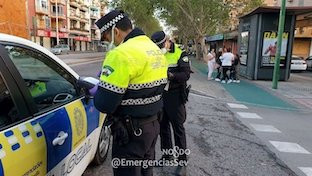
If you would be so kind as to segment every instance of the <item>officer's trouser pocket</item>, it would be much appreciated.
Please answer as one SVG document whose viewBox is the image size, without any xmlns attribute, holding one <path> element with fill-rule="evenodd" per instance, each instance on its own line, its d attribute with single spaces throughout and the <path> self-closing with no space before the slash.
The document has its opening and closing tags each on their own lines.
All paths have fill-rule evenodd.
<svg viewBox="0 0 312 176">
<path fill-rule="evenodd" d="M 122 121 L 117 121 L 119 122 L 114 122 L 114 124 L 112 126 L 112 130 L 114 143 L 116 143 L 120 146 L 125 145 L 129 143 L 129 133 L 127 129 L 123 123 Z"/>
</svg>

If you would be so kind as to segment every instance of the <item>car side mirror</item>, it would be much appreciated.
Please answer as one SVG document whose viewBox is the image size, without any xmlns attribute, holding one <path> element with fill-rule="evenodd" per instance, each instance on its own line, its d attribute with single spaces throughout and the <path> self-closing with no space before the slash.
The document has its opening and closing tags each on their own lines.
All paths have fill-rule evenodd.
<svg viewBox="0 0 312 176">
<path fill-rule="evenodd" d="M 78 85 L 80 88 L 84 88 L 88 90 L 93 88 L 95 86 L 100 82 L 98 79 L 91 77 L 80 77 L 78 81 Z"/>
<path fill-rule="evenodd" d="M 90 90 L 95 88 L 98 84 L 100 81 L 98 79 L 91 77 L 80 77 L 78 81 L 77 80 L 77 84 L 80 90 L 85 93 L 86 98 L 90 99 L 93 95 L 90 92 Z"/>
</svg>

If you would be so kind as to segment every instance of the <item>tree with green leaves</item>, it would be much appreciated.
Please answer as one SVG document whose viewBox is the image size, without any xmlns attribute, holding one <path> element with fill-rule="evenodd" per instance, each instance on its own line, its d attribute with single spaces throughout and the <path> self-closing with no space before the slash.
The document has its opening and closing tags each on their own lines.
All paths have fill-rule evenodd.
<svg viewBox="0 0 312 176">
<path fill-rule="evenodd" d="M 165 21 L 167 25 L 171 26 L 174 30 L 174 34 L 178 35 L 178 37 L 183 39 L 184 46 L 189 39 L 195 41 L 197 58 L 199 59 L 202 54 L 202 49 L 204 45 L 204 37 L 208 35 L 212 35 L 219 32 L 223 32 L 229 21 L 229 12 L 234 9 L 238 9 L 241 13 L 240 15 L 247 12 L 256 7 L 261 5 L 263 0 L 115 0 L 113 3 L 115 7 L 120 7 L 130 14 L 136 25 L 140 27 L 149 35 L 156 31 L 161 30 L 157 18 L 161 19 Z M 157 17 L 155 19 L 155 13 Z"/>
<path fill-rule="evenodd" d="M 116 1 L 112 1 L 110 5 L 111 5 L 115 8 L 119 8 L 123 10 L 127 13 L 128 13 L 130 17 L 133 21 L 135 26 L 142 28 L 142 29 L 149 37 L 153 32 L 161 30 L 161 28 L 158 19 L 154 16 L 155 4 L 150 0 L 114 0 Z"/>
<path fill-rule="evenodd" d="M 167 23 L 176 28 L 178 33 L 180 33 L 183 38 L 187 39 L 194 38 L 196 46 L 196 55 L 199 60 L 204 44 L 204 37 L 207 35 L 214 34 L 218 26 L 222 26 L 228 19 L 229 15 L 229 6 L 226 4 L 219 0 L 173 0 L 169 1 L 165 0 L 158 0 L 157 6 L 160 11 L 160 18 L 164 19 Z"/>
</svg>

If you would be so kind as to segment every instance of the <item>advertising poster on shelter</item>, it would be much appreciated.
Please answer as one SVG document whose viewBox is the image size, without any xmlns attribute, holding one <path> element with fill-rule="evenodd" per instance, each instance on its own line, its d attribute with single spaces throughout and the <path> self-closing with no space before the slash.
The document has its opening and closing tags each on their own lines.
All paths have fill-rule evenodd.
<svg viewBox="0 0 312 176">
<path fill-rule="evenodd" d="M 264 33 L 263 43 L 262 60 L 262 66 L 274 66 L 275 61 L 275 57 L 277 50 L 277 32 L 269 31 L 265 32 Z M 284 32 L 282 38 L 281 57 L 280 67 L 285 65 L 285 61 L 287 50 L 288 38 L 289 34 L 288 32 Z"/>
</svg>

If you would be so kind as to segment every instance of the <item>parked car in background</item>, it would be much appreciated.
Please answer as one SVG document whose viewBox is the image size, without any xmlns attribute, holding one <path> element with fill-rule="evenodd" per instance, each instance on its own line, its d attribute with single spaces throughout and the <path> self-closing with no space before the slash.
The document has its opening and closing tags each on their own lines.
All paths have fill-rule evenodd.
<svg viewBox="0 0 312 176">
<path fill-rule="evenodd" d="M 54 54 L 61 54 L 66 53 L 67 55 L 70 50 L 69 46 L 65 44 L 60 44 L 62 45 L 57 45 L 51 48 L 51 52 Z"/>
<path fill-rule="evenodd" d="M 307 64 L 305 60 L 304 61 L 303 57 L 301 57 L 293 55 L 291 61 L 291 71 L 303 71 L 307 70 Z"/>
<path fill-rule="evenodd" d="M 305 60 L 307 64 L 307 70 L 311 70 L 312 72 L 312 56 L 308 56 L 310 57 L 306 58 L 306 60 Z"/>
</svg>

